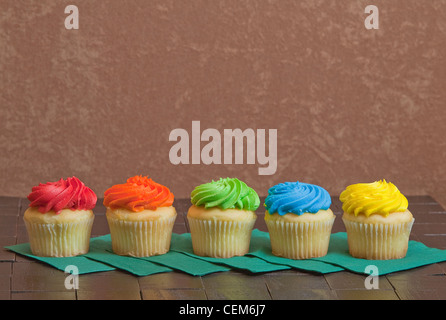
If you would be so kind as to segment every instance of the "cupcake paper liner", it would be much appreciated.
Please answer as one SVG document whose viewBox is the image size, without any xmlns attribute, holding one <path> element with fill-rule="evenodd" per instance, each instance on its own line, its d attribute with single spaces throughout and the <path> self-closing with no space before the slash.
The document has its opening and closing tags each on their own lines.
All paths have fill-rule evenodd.
<svg viewBox="0 0 446 320">
<path fill-rule="evenodd" d="M 48 257 L 67 257 L 79 255 L 87 253 L 89 249 L 89 244 L 92 226 L 95 217 L 93 216 L 81 221 L 55 224 L 50 224 L 34 223 L 25 221 L 25 225 L 27 230 L 30 242 L 30 247 L 33 254 L 37 256 Z"/>
<path fill-rule="evenodd" d="M 348 240 L 349 252 L 353 257 L 374 260 L 378 260 L 399 259 L 405 257 L 408 247 L 409 238 L 414 219 L 408 222 L 393 224 L 373 224 L 351 221 L 343 219 L 344 224 L 346 228 Z"/>
<path fill-rule="evenodd" d="M 209 220 L 197 219 L 188 217 L 194 254 L 201 256 L 204 256 L 220 258 L 227 258 L 235 256 L 242 256 L 249 252 L 251 233 L 256 219 L 245 221 L 229 221 Z"/>
<path fill-rule="evenodd" d="M 325 256 L 327 254 L 330 238 L 331 231 L 335 218 L 335 216 L 329 220 L 324 221 L 304 222 L 289 222 L 274 220 L 266 221 L 267 226 L 270 236 L 272 251 L 274 255 L 291 259 L 305 259 Z"/>
<path fill-rule="evenodd" d="M 167 253 L 170 249 L 170 245 L 173 226 L 177 215 L 164 219 L 144 221 L 128 221 L 117 219 L 107 217 L 111 235 L 113 252 L 119 255 L 125 255 L 139 257 L 145 257 Z"/>
</svg>

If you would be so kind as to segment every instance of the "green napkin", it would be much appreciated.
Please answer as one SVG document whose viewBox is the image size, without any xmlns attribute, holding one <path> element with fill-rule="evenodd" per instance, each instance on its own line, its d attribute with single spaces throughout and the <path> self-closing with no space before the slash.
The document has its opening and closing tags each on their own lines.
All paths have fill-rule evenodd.
<svg viewBox="0 0 446 320">
<path fill-rule="evenodd" d="M 446 260 L 446 250 L 430 248 L 417 241 L 410 241 L 406 257 L 401 259 L 387 260 L 369 260 L 354 258 L 348 252 L 347 236 L 345 232 L 332 234 L 327 255 L 323 257 L 304 260 L 294 260 L 274 256 L 271 252 L 269 233 L 255 229 L 252 233 L 250 252 L 244 256 L 224 259 L 198 256 L 193 253 L 191 237 L 190 233 L 180 234 L 172 234 L 171 249 L 167 254 L 149 257 L 132 257 L 115 255 L 112 251 L 110 234 L 90 239 L 90 250 L 87 254 L 79 256 L 62 258 L 40 257 L 33 255 L 28 243 L 4 247 L 15 252 L 46 263 L 51 266 L 63 271 L 70 265 L 76 266 L 81 274 L 119 269 L 124 270 L 138 276 L 142 276 L 175 270 L 181 271 L 196 276 L 236 269 L 246 270 L 253 273 L 277 271 L 294 268 L 323 274 L 345 270 L 360 273 L 369 274 L 366 268 L 371 265 L 376 266 L 379 275 L 405 270 Z"/>
<path fill-rule="evenodd" d="M 82 255 L 73 257 L 41 257 L 33 255 L 31 251 L 29 243 L 25 243 L 21 244 L 4 247 L 17 253 L 40 261 L 52 266 L 53 267 L 60 270 L 65 271 L 67 267 L 72 265 L 77 267 L 79 274 L 91 273 L 95 272 L 108 271 L 115 270 L 115 268 L 103 263 L 91 260 Z"/>
<path fill-rule="evenodd" d="M 168 253 L 161 255 L 149 257 L 142 257 L 138 259 L 140 259 L 153 262 L 170 267 L 170 268 L 187 273 L 194 276 L 201 276 L 212 273 L 225 271 L 229 271 L 231 269 L 225 266 L 207 262 L 176 251 L 170 250 Z"/>
<path fill-rule="evenodd" d="M 425 265 L 432 264 L 437 262 L 446 261 L 446 250 L 437 249 L 428 247 L 421 243 L 413 240 L 409 241 L 408 249 L 406 257 L 400 259 L 384 260 L 370 260 L 354 258 L 349 253 L 348 249 L 347 234 L 343 232 L 331 234 L 330 244 L 328 254 L 324 257 L 314 258 L 314 260 L 332 264 L 357 273 L 371 274 L 366 272 L 366 268 L 371 265 L 376 266 L 378 274 L 372 274 L 375 275 L 384 275 L 389 273 L 401 271 L 410 269 Z"/>
<path fill-rule="evenodd" d="M 140 276 L 156 273 L 177 270 L 196 276 L 207 275 L 205 274 L 230 270 L 229 268 L 222 266 L 206 262 L 171 250 L 165 254 L 148 257 L 135 257 L 119 256 L 113 253 L 110 234 L 92 239 L 91 244 L 91 251 L 85 256 L 105 262 L 119 268 Z M 177 241 L 181 241 L 181 237 L 176 234 L 172 234 L 171 244 Z"/>
<path fill-rule="evenodd" d="M 249 255 L 251 255 L 272 263 L 284 265 L 297 269 L 315 272 L 323 274 L 335 272 L 345 270 L 338 266 L 332 264 L 319 261 L 313 259 L 299 260 L 295 260 L 276 256 L 272 254 L 272 252 L 269 235 L 267 232 L 263 232 L 257 229 L 253 229 L 252 235 Z"/>
<path fill-rule="evenodd" d="M 83 256 L 92 260 L 102 262 L 122 270 L 124 270 L 138 276 L 145 276 L 153 274 L 172 271 L 172 269 L 165 266 L 147 261 L 141 260 L 135 257 L 123 256 L 117 255 L 112 252 L 111 239 L 110 234 L 90 239 L 90 249 L 88 253 Z"/>
<path fill-rule="evenodd" d="M 195 276 L 199 276 L 215 272 L 227 271 L 231 269 L 226 267 L 210 263 L 173 251 L 160 255 L 148 257 L 136 257 L 120 256 L 113 253 L 110 234 L 104 236 L 93 238 L 90 243 L 90 252 L 85 255 L 88 258 L 104 262 L 118 268 L 139 276 L 144 276 L 157 273 L 175 270 L 181 271 Z M 172 242 L 176 241 L 178 235 L 172 234 Z"/>
<path fill-rule="evenodd" d="M 171 246 L 171 251 L 174 251 L 182 253 L 191 257 L 215 264 L 220 264 L 232 268 L 246 270 L 253 273 L 277 271 L 289 269 L 292 267 L 285 265 L 272 263 L 256 257 L 247 255 L 228 258 L 220 258 L 204 257 L 196 255 L 193 252 L 191 237 L 190 233 L 180 234 L 173 235 Z"/>
<path fill-rule="evenodd" d="M 86 257 L 109 264 L 115 267 L 132 273 L 139 276 L 153 274 L 153 273 L 170 271 L 173 269 L 187 273 L 194 276 L 200 276 L 217 272 L 228 271 L 234 268 L 247 270 L 253 272 L 265 272 L 278 270 L 289 269 L 288 266 L 277 265 L 269 263 L 263 260 L 252 257 L 235 257 L 228 259 L 207 258 L 194 255 L 193 252 L 190 234 L 172 234 L 171 244 L 171 248 L 168 253 L 160 255 L 148 257 L 130 257 L 115 255 L 112 251 L 110 235 L 95 238 L 91 240 L 90 247 L 90 252 L 85 255 Z"/>
</svg>

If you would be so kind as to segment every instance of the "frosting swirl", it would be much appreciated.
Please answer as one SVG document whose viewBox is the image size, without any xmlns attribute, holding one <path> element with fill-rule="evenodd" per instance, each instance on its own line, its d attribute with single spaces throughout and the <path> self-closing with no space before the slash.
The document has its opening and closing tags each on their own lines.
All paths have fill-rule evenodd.
<svg viewBox="0 0 446 320">
<path fill-rule="evenodd" d="M 97 197 L 95 193 L 76 177 L 72 177 L 65 180 L 61 178 L 59 181 L 53 182 L 48 182 L 44 184 L 40 183 L 38 186 L 34 186 L 31 193 L 27 197 L 30 202 L 29 207 L 37 207 L 39 212 L 44 213 L 48 212 L 52 210 L 58 214 L 62 209 L 81 210 L 90 210 L 94 208 L 97 201 Z"/>
<path fill-rule="evenodd" d="M 126 183 L 114 185 L 105 191 L 103 205 L 112 209 L 123 208 L 135 212 L 139 212 L 145 210 L 154 210 L 159 207 L 168 207 L 172 205 L 174 200 L 174 195 L 167 187 L 157 183 L 148 177 L 138 176 L 133 176 L 135 177 L 128 178 Z"/>
<path fill-rule="evenodd" d="M 331 198 L 328 192 L 323 188 L 316 185 L 299 182 L 284 182 L 271 187 L 268 191 L 268 195 L 265 200 L 265 206 L 270 214 L 277 213 L 280 215 L 284 215 L 288 213 L 293 213 L 301 216 L 304 213 L 316 213 L 320 210 L 328 210 L 331 204 Z"/>
<path fill-rule="evenodd" d="M 219 207 L 222 209 L 237 209 L 254 211 L 260 206 L 260 200 L 258 195 L 255 190 L 249 187 L 243 182 L 235 178 L 220 178 L 218 181 L 214 181 L 197 186 L 191 193 L 191 203 L 197 206 L 203 206 L 206 208 Z"/>
<path fill-rule="evenodd" d="M 344 212 L 356 215 L 361 214 L 368 216 L 372 214 L 379 214 L 386 216 L 393 212 L 403 212 L 407 210 L 408 206 L 408 202 L 406 198 L 393 183 L 388 183 L 385 179 L 371 183 L 359 183 L 348 186 L 340 195 L 340 199 L 343 204 L 342 208 Z"/>
</svg>

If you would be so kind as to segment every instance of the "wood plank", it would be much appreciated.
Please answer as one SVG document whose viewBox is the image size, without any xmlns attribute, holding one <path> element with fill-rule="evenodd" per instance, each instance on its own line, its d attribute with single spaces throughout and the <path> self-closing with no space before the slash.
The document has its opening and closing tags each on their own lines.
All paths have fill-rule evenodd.
<svg viewBox="0 0 446 320">
<path fill-rule="evenodd" d="M 439 264 L 434 264 L 425 266 L 401 272 L 386 275 L 386 277 L 394 288 L 400 299 L 440 299 L 445 296 L 446 278 L 444 271 Z"/>
<path fill-rule="evenodd" d="M 320 275 L 308 273 L 297 273 L 295 274 L 287 272 L 289 273 L 276 273 L 272 276 L 265 275 L 265 280 L 272 299 L 277 300 L 304 299 L 324 299 L 335 298 L 334 292 L 330 288 L 324 277 Z"/>
<path fill-rule="evenodd" d="M 224 286 L 222 287 L 218 287 L 206 288 L 206 295 L 209 300 L 271 300 L 271 297 L 266 286 L 263 289 L 242 286 L 230 287 Z"/>
<path fill-rule="evenodd" d="M 372 290 L 336 290 L 336 295 L 338 299 L 345 300 L 399 300 L 399 296 L 392 290 L 376 290 L 370 289 Z"/>
<path fill-rule="evenodd" d="M 177 271 L 142 277 L 137 277 L 118 270 L 85 275 L 81 275 L 79 291 L 67 291 L 64 286 L 65 274 L 40 262 L 4 250 L 0 252 L 0 275 L 3 285 L 0 289 L 0 299 L 66 299 L 141 299 L 150 300 L 169 299 L 173 300 L 236 299 L 250 300 L 289 299 L 420 299 L 446 299 L 446 263 L 439 263 L 414 269 L 387 275 L 379 278 L 379 290 L 365 290 L 364 285 L 365 275 L 343 272 L 321 275 L 301 271 L 289 270 L 258 275 L 235 271 L 216 273 L 201 277 L 194 277 Z M 411 238 L 422 242 L 429 246 L 446 249 L 446 210 L 429 196 L 408 196 L 410 207 L 416 219 Z M 0 238 L 0 244 L 6 245 L 28 241 L 23 221 L 23 213 L 30 202 L 26 199 L 0 197 L 0 224 L 10 236 Z M 173 231 L 179 233 L 188 232 L 186 214 L 190 204 L 190 199 L 175 199 L 178 215 Z M 100 235 L 108 233 L 108 226 L 105 216 L 105 209 L 100 202 L 95 210 L 96 217 L 93 235 Z M 333 232 L 345 231 L 342 221 L 342 208 L 338 197 L 332 196 L 332 208 L 336 216 Z M 258 217 L 255 227 L 267 231 L 263 219 L 264 210 L 261 206 L 257 211 Z"/>
<path fill-rule="evenodd" d="M 96 290 L 92 291 L 88 290 L 77 290 L 77 300 L 141 300 L 141 295 L 139 290 L 124 290 L 114 289 L 116 290 L 104 291 L 100 290 L 96 291 Z"/>
<path fill-rule="evenodd" d="M 334 290 L 348 290 L 355 289 L 362 290 L 367 289 L 365 286 L 365 282 L 368 276 L 360 274 L 353 273 L 346 271 L 342 271 L 340 272 L 332 273 L 324 275 L 325 278 L 330 288 Z M 391 284 L 386 277 L 379 277 L 375 283 L 377 284 L 380 290 L 394 290 Z"/>
<path fill-rule="evenodd" d="M 187 275 L 187 274 L 175 271 L 170 272 L 155 274 L 138 278 L 138 282 L 141 290 L 152 289 L 203 289 L 204 287 L 202 281 L 200 277 L 195 277 Z"/>
<path fill-rule="evenodd" d="M 19 207 L 21 199 L 20 197 L 14 197 L 4 196 L 0 196 L 0 207 L 11 207 L 15 208 Z"/>
<path fill-rule="evenodd" d="M 50 291 L 36 291 L 16 292 L 11 292 L 11 300 L 76 300 L 76 293 L 73 289 L 73 291 L 54 292 Z"/>
<path fill-rule="evenodd" d="M 143 301 L 144 300 L 206 300 L 207 298 L 205 290 L 201 289 L 145 289 L 141 291 Z"/>
<path fill-rule="evenodd" d="M 266 276 L 260 275 L 255 275 L 234 271 L 229 271 L 227 272 L 217 273 L 211 274 L 201 277 L 208 299 L 213 300 L 231 299 L 250 300 L 267 300 L 271 299 L 265 280 Z"/>
</svg>

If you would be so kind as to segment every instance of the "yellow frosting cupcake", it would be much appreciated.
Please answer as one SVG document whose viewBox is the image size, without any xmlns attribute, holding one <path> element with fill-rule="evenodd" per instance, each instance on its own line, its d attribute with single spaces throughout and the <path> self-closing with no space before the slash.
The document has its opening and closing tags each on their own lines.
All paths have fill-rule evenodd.
<svg viewBox="0 0 446 320">
<path fill-rule="evenodd" d="M 340 195 L 340 199 L 343 204 L 342 208 L 344 212 L 342 219 L 346 228 L 348 239 L 349 251 L 352 256 L 359 258 L 378 260 L 397 259 L 405 257 L 408 247 L 408 241 L 414 219 L 408 208 L 408 202 L 406 198 L 398 189 L 394 184 L 382 180 L 371 183 L 361 183 L 348 186 Z"/>
</svg>

